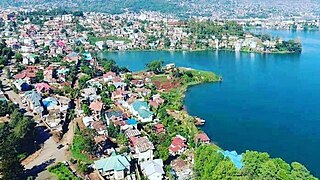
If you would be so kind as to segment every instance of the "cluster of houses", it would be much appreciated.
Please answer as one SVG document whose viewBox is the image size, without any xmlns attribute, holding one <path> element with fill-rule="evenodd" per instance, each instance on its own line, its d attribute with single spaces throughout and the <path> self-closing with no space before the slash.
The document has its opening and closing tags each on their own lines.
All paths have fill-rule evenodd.
<svg viewBox="0 0 320 180">
<path fill-rule="evenodd" d="M 13 81 L 12 85 L 16 90 L 21 99 L 22 103 L 26 106 L 28 111 L 34 115 L 38 115 L 43 121 L 51 131 L 54 131 L 58 133 L 62 131 L 62 127 L 66 119 L 67 109 L 68 111 L 70 99 L 64 96 L 61 96 L 53 93 L 53 90 L 59 88 L 64 88 L 61 86 L 57 86 L 55 81 L 50 80 L 54 77 L 49 77 L 48 73 L 45 77 L 49 78 L 45 81 L 40 82 L 36 82 L 36 73 L 43 68 L 40 64 L 39 66 L 26 66 L 26 69 L 13 76 Z M 45 71 L 52 70 L 52 66 L 48 66 L 50 67 L 45 68 Z M 55 80 L 59 81 L 59 77 Z"/>
<path fill-rule="evenodd" d="M 151 141 L 148 134 L 143 130 L 144 124 L 153 127 L 153 132 L 157 135 L 166 133 L 166 128 L 155 115 L 155 110 L 163 104 L 164 100 L 159 93 L 154 92 L 148 87 L 151 83 L 150 75 L 133 74 L 133 79 L 127 80 L 125 74 L 111 72 L 89 79 L 77 98 L 78 105 L 75 112 L 85 127 L 95 130 L 98 134 L 93 138 L 99 147 L 93 167 L 102 179 L 134 179 L 137 165 L 141 174 L 149 179 L 162 180 L 165 175 L 164 164 L 163 160 L 155 157 L 156 146 Z M 87 32 L 79 32 L 74 30 L 75 24 L 73 15 L 64 15 L 46 18 L 42 26 L 31 24 L 29 19 L 25 19 L 22 23 L 17 25 L 17 31 L 10 31 L 10 22 L 17 22 L 15 15 L 4 18 L 2 11 L 0 15 L 7 26 L 1 34 L 6 37 L 6 44 L 16 52 L 21 53 L 22 57 L 21 63 L 16 59 L 16 64 L 8 67 L 12 77 L 10 81 L 27 110 L 34 115 L 39 117 L 44 124 L 53 132 L 62 133 L 66 120 L 71 101 L 66 94 L 58 93 L 75 85 L 70 78 L 72 66 L 76 66 L 81 59 L 89 62 L 91 68 L 103 69 L 97 63 L 89 51 L 78 53 L 72 50 L 76 44 L 81 44 L 86 49 L 91 49 L 92 45 L 88 42 Z M 145 49 L 149 47 L 164 46 L 163 42 L 148 42 L 147 37 L 152 35 L 159 36 L 159 30 L 163 29 L 166 35 L 170 35 L 171 44 L 175 44 L 181 37 L 187 37 L 180 27 L 175 27 L 175 23 L 170 18 L 166 19 L 165 24 L 159 23 L 166 18 L 159 15 L 150 16 L 145 14 L 125 14 L 117 16 L 95 13 L 88 13 L 78 21 L 85 27 L 93 27 L 94 33 L 100 36 L 115 36 L 125 40 L 114 40 L 105 42 L 107 46 L 122 50 L 133 48 Z M 107 145 L 109 141 L 117 143 L 115 139 L 110 137 L 108 130 L 112 126 L 119 127 L 120 133 L 124 134 L 127 141 L 128 151 L 121 154 L 115 147 Z M 178 134 L 171 141 L 168 151 L 172 157 L 176 157 L 186 152 L 189 146 L 186 138 Z M 190 164 L 180 159 L 172 162 L 175 174 L 180 179 L 186 179 L 193 172 Z M 105 85 L 114 87 L 113 92 L 108 92 L 112 103 L 111 108 L 106 106 L 100 94 Z M 206 134 L 202 133 L 197 136 L 197 141 L 209 144 L 210 140 Z M 86 114 L 80 106 L 87 103 L 90 113 Z M 110 23 L 113 28 L 109 29 L 102 28 L 103 23 Z M 141 21 L 150 21 L 146 27 Z M 22 64 L 23 68 L 15 66 Z M 83 74 L 75 74 L 79 77 Z"/>
<path fill-rule="evenodd" d="M 22 53 L 22 64 L 33 64 L 40 58 L 39 53 L 45 53 L 47 57 L 56 57 L 67 54 L 66 59 L 72 61 L 77 59 L 76 55 L 72 53 L 72 44 L 82 45 L 86 48 L 90 48 L 98 50 L 115 50 L 122 51 L 126 50 L 163 49 L 178 50 L 215 49 L 232 49 L 238 51 L 242 48 L 249 49 L 252 51 L 264 51 L 267 49 L 271 51 L 275 48 L 276 41 L 265 40 L 255 37 L 248 33 L 245 37 L 230 35 L 226 34 L 221 37 L 217 37 L 213 35 L 209 38 L 202 39 L 195 34 L 190 32 L 190 28 L 187 23 L 183 22 L 176 18 L 158 13 L 151 12 L 131 13 L 126 13 L 118 15 L 113 15 L 92 12 L 86 13 L 77 22 L 72 14 L 56 16 L 44 16 L 44 21 L 43 25 L 31 24 L 28 18 L 17 25 L 18 34 L 10 30 L 10 25 L 2 32 L 3 36 L 8 37 L 7 40 L 8 45 Z M 4 19 L 5 23 L 17 22 L 17 16 Z M 81 31 L 76 31 L 78 24 L 86 28 Z M 96 40 L 92 41 L 89 34 L 94 34 Z M 222 25 L 225 22 L 216 22 Z M 7 13 L 3 12 L 2 16 Z"/>
<path fill-rule="evenodd" d="M 133 78 L 127 83 L 125 74 L 117 74 L 113 72 L 107 72 L 101 76 L 96 77 L 87 81 L 87 87 L 81 90 L 81 103 L 86 103 L 91 111 L 90 115 L 85 115 L 83 110 L 79 110 L 78 114 L 82 119 L 83 124 L 88 128 L 94 129 L 98 135 L 94 138 L 99 140 L 99 144 L 105 144 L 110 141 L 117 143 L 117 140 L 109 136 L 108 128 L 111 126 L 119 127 L 120 133 L 123 133 L 128 142 L 128 151 L 120 155 L 114 146 L 104 146 L 105 148 L 101 150 L 98 156 L 100 159 L 95 161 L 93 167 L 100 176 L 106 179 L 117 179 L 132 178 L 135 173 L 133 164 L 137 163 L 141 172 L 149 179 L 163 179 L 165 174 L 164 167 L 164 163 L 162 159 L 156 159 L 154 154 L 155 150 L 155 145 L 149 140 L 149 135 L 145 133 L 142 127 L 145 125 L 150 125 L 156 135 L 166 133 L 166 127 L 160 123 L 160 120 L 155 118 L 155 111 L 164 101 L 159 94 L 152 94 L 148 86 L 151 82 L 148 75 L 142 77 L 139 73 L 131 75 Z M 188 148 L 188 144 L 187 139 L 180 135 L 173 138 L 168 150 L 171 156 L 176 157 L 184 153 Z M 113 104 L 110 109 L 105 106 L 99 93 L 104 85 L 116 87 L 110 94 Z M 183 177 L 192 173 L 190 164 L 186 163 L 182 163 L 185 167 L 181 169 L 177 168 L 176 173 Z M 197 135 L 197 141 L 201 143 L 210 143 L 210 140 L 206 134 L 202 133 Z M 178 163 L 177 167 L 182 165 Z"/>
</svg>

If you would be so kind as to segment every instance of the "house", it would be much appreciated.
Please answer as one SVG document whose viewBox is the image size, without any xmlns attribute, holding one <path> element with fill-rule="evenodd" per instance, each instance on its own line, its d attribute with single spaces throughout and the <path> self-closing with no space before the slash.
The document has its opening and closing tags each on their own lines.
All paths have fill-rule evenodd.
<svg viewBox="0 0 320 180">
<path fill-rule="evenodd" d="M 91 125 L 94 121 L 93 117 L 83 117 L 82 122 L 83 120 L 83 124 L 87 127 L 90 127 Z"/>
<path fill-rule="evenodd" d="M 31 64 L 35 64 L 36 62 L 36 58 L 37 60 L 38 56 L 34 54 L 30 54 L 26 53 L 21 55 L 23 56 L 23 58 L 22 63 L 26 65 Z"/>
<path fill-rule="evenodd" d="M 124 131 L 125 135 L 129 138 L 131 137 L 135 137 L 141 135 L 140 131 L 136 129 L 128 129 Z"/>
<path fill-rule="evenodd" d="M 162 104 L 164 103 L 164 99 L 161 98 L 159 94 L 154 95 L 152 96 L 152 100 L 149 100 L 149 102 L 150 106 L 151 106 L 156 109 Z"/>
<path fill-rule="evenodd" d="M 118 100 L 125 100 L 130 97 L 128 95 L 129 93 L 130 92 L 126 91 L 119 89 L 115 90 L 117 91 L 112 92 L 111 98 L 113 101 Z"/>
<path fill-rule="evenodd" d="M 141 88 L 145 85 L 144 84 L 143 80 L 139 80 L 133 79 L 135 80 L 131 80 L 131 84 L 136 87 Z"/>
<path fill-rule="evenodd" d="M 96 90 L 95 88 L 84 88 L 86 89 L 82 89 L 81 97 L 82 96 L 85 98 L 81 100 L 89 101 L 90 102 L 95 101 L 101 97 L 97 95 Z"/>
<path fill-rule="evenodd" d="M 149 105 L 146 102 L 142 101 L 136 100 L 131 104 L 130 109 L 131 113 L 139 118 L 137 119 L 144 123 L 147 122 L 151 122 L 153 118 L 153 113 L 148 109 L 150 109 Z"/>
<path fill-rule="evenodd" d="M 170 146 L 169 147 L 169 153 L 173 156 L 179 155 L 183 153 L 187 148 L 187 145 L 185 144 L 186 140 L 185 138 L 179 135 L 177 135 L 177 136 L 173 138 Z"/>
<path fill-rule="evenodd" d="M 191 179 L 192 173 L 192 167 L 184 160 L 180 158 L 179 158 L 172 161 L 171 166 L 175 175 L 176 179 L 180 180 Z"/>
<path fill-rule="evenodd" d="M 133 136 L 129 138 L 131 145 L 133 149 L 134 153 L 133 157 L 139 160 L 137 161 L 140 162 L 149 160 L 152 160 L 154 156 L 153 154 L 154 146 L 145 135 L 145 137 L 135 137 Z"/>
<path fill-rule="evenodd" d="M 199 133 L 201 134 L 197 134 L 195 138 L 195 141 L 198 143 L 205 144 L 209 144 L 210 143 L 210 139 L 207 135 L 206 133 Z"/>
<path fill-rule="evenodd" d="M 127 85 L 127 84 L 123 82 L 119 82 L 115 81 L 117 80 L 115 77 L 113 84 L 117 89 L 124 89 L 122 90 L 126 89 Z M 120 79 L 119 81 L 121 81 Z"/>
<path fill-rule="evenodd" d="M 56 75 L 57 75 L 59 80 L 64 82 L 65 80 L 66 82 L 66 78 L 68 74 L 70 71 L 70 69 L 69 68 L 59 67 L 61 68 L 56 70 Z"/>
<path fill-rule="evenodd" d="M 41 96 L 40 94 L 33 90 L 25 92 L 23 101 L 27 103 L 29 109 L 33 111 L 33 113 L 38 114 L 42 113 L 44 109 L 43 108 L 41 102 L 42 97 Z"/>
<path fill-rule="evenodd" d="M 42 101 L 44 108 L 45 106 L 47 110 L 59 109 L 60 108 L 59 103 L 55 98 L 52 97 L 48 97 L 42 100 Z"/>
<path fill-rule="evenodd" d="M 95 89 L 99 88 L 97 89 L 102 89 L 102 85 L 99 81 L 95 79 L 90 79 L 92 80 L 87 81 L 87 84 L 89 88 L 97 88 Z"/>
<path fill-rule="evenodd" d="M 65 61 L 70 62 L 77 62 L 80 58 L 79 54 L 75 52 L 72 52 L 68 54 L 64 59 Z"/>
<path fill-rule="evenodd" d="M 39 83 L 35 84 L 35 89 L 36 87 L 37 92 L 41 93 L 45 93 L 46 92 L 50 93 L 50 92 L 52 89 L 50 85 L 46 83 L 42 82 L 43 83 Z"/>
<path fill-rule="evenodd" d="M 54 81 L 54 77 L 53 77 L 55 69 L 55 68 L 54 66 L 50 66 L 48 67 L 45 69 L 44 69 L 43 73 L 44 77 L 44 81 L 48 82 L 52 82 Z"/>
<path fill-rule="evenodd" d="M 175 64 L 174 63 L 170 63 L 170 64 L 165 65 L 165 69 L 167 70 L 171 70 L 175 68 Z"/>
<path fill-rule="evenodd" d="M 97 101 L 92 102 L 89 107 L 95 117 L 95 118 L 99 120 L 101 116 L 101 112 L 103 108 L 103 103 L 99 101 L 95 100 Z"/>
<path fill-rule="evenodd" d="M 130 164 L 131 160 L 129 156 L 120 155 L 116 155 L 116 153 L 113 153 L 110 157 L 102 158 L 101 159 L 94 162 L 94 169 L 96 169 L 100 175 L 104 177 L 106 179 L 117 179 L 115 180 L 125 179 L 126 175 L 128 175 L 130 172 Z"/>
<path fill-rule="evenodd" d="M 116 73 L 109 71 L 111 72 L 108 72 L 104 74 L 103 75 L 103 79 L 105 82 L 109 82 L 113 80 L 115 77 L 116 79 Z"/>
<path fill-rule="evenodd" d="M 99 135 L 108 135 L 107 127 L 105 125 L 102 121 L 94 121 L 91 123 L 91 127 L 96 130 Z"/>
<path fill-rule="evenodd" d="M 112 121 L 114 123 L 117 121 L 122 121 L 123 119 L 123 113 L 120 111 L 119 111 L 112 110 L 108 111 L 105 113 L 107 122 L 107 125 L 110 125 L 110 121 Z"/>
<path fill-rule="evenodd" d="M 16 88 L 20 91 L 28 91 L 32 89 L 30 85 L 25 81 L 21 79 L 18 79 L 14 81 L 14 84 Z"/>
<path fill-rule="evenodd" d="M 165 173 L 163 169 L 163 163 L 162 159 L 153 159 L 155 160 L 144 161 L 146 162 L 141 162 L 140 166 L 143 173 L 148 179 L 153 180 L 162 180 Z"/>
<path fill-rule="evenodd" d="M 165 129 L 164 125 L 161 124 L 157 124 L 153 127 L 155 127 L 155 130 L 157 134 L 165 133 Z"/>
<path fill-rule="evenodd" d="M 14 78 L 15 79 L 20 79 L 25 81 L 29 83 L 30 83 L 34 82 L 36 75 L 36 73 L 32 71 L 29 71 L 25 70 L 20 73 L 15 75 Z"/>
</svg>

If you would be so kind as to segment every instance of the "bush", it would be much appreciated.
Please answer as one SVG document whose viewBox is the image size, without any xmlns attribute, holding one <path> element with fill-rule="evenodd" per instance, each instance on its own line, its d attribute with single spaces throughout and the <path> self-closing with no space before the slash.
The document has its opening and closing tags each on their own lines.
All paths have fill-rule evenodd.
<svg viewBox="0 0 320 180">
<path fill-rule="evenodd" d="M 49 167 L 48 171 L 54 174 L 58 177 L 59 180 L 80 180 L 80 178 L 76 177 L 67 166 L 60 162 L 59 163 L 53 166 Z"/>
</svg>

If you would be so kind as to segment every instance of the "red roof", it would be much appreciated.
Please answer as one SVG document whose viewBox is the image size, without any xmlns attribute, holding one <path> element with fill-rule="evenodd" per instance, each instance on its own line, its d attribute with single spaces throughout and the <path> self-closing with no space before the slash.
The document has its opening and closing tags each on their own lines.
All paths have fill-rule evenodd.
<svg viewBox="0 0 320 180">
<path fill-rule="evenodd" d="M 19 73 L 21 74 L 17 74 L 13 77 L 16 79 L 23 79 L 25 77 L 25 73 Z"/>
<path fill-rule="evenodd" d="M 35 78 L 36 76 L 37 75 L 33 72 L 30 72 L 26 70 L 25 70 L 20 73 L 15 75 L 14 78 L 17 79 L 23 79 L 27 77 L 30 78 Z"/>
<path fill-rule="evenodd" d="M 180 139 L 182 138 L 176 137 L 172 139 L 172 143 L 171 144 L 175 146 L 185 146 L 184 141 L 185 140 Z"/>
<path fill-rule="evenodd" d="M 175 146 L 174 146 L 170 145 L 169 148 L 172 152 L 177 152 L 183 147 Z"/>
<path fill-rule="evenodd" d="M 103 106 L 103 103 L 102 103 L 98 101 L 94 101 L 96 102 L 92 102 L 90 105 L 90 109 L 96 111 L 101 111 Z"/>
<path fill-rule="evenodd" d="M 35 85 L 37 91 L 39 91 L 39 92 L 44 90 L 45 91 L 49 91 L 51 88 L 51 86 L 46 83 L 39 83 Z"/>
<path fill-rule="evenodd" d="M 210 138 L 206 135 L 208 134 L 202 133 L 201 133 L 197 135 L 196 138 L 197 140 L 204 141 L 210 141 Z"/>
<path fill-rule="evenodd" d="M 164 127 L 164 125 L 162 124 L 157 124 L 156 123 L 155 128 L 159 129 L 163 129 Z"/>
<path fill-rule="evenodd" d="M 181 138 L 177 136 L 178 137 L 173 138 L 172 141 L 171 146 L 170 144 L 169 149 L 173 152 L 177 152 L 182 149 L 182 148 L 187 147 L 187 146 L 182 138 Z"/>
<path fill-rule="evenodd" d="M 116 73 L 112 72 L 108 72 L 104 74 L 103 75 L 104 78 L 112 77 L 112 78 L 116 77 Z"/>
</svg>

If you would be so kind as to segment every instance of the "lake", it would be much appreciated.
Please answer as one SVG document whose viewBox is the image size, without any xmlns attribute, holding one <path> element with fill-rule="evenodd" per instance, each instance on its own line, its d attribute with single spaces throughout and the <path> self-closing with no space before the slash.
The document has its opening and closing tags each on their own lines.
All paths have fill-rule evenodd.
<svg viewBox="0 0 320 180">
<path fill-rule="evenodd" d="M 203 130 L 208 134 L 212 141 L 224 149 L 235 150 L 239 153 L 249 150 L 256 150 L 269 153 L 273 157 L 279 157 L 288 162 L 297 161 L 302 163 L 316 176 L 320 176 L 320 122 L 320 32 L 266 31 L 275 36 L 279 35 L 285 39 L 292 38 L 298 38 L 302 40 L 303 46 L 303 54 L 265 54 L 239 53 L 227 51 L 179 52 L 168 52 L 164 51 L 150 52 L 130 52 L 104 53 L 105 57 L 114 59 L 121 66 L 125 66 L 134 71 L 143 70 L 146 63 L 156 59 L 162 59 L 166 63 L 174 63 L 178 66 L 189 67 L 196 69 L 211 71 L 223 76 L 223 82 L 206 84 L 192 87 L 187 91 L 185 99 L 185 107 L 191 115 L 197 116 L 206 120 Z"/>
</svg>

